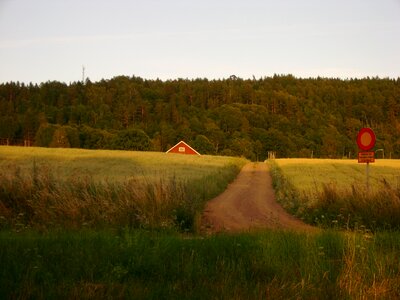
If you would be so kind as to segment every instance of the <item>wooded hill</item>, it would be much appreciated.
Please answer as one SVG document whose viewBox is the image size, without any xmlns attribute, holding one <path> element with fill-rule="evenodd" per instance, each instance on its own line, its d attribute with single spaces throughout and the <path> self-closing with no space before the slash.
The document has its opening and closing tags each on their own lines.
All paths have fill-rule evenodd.
<svg viewBox="0 0 400 300">
<path fill-rule="evenodd" d="M 55 81 L 43 83 L 39 85 L 10 82 L 0 85 L 0 138 L 3 144 L 27 144 L 49 147 L 77 147 L 93 149 L 120 149 L 164 151 L 183 139 L 203 154 L 236 155 L 259 160 L 265 159 L 268 151 L 276 151 L 278 157 L 357 157 L 356 137 L 358 130 L 363 127 L 372 127 L 377 136 L 376 149 L 384 149 L 385 157 L 400 158 L 400 80 L 372 78 L 346 80 L 319 78 L 301 79 L 286 75 L 247 80 L 233 76 L 223 80 L 197 79 L 193 80 L 181 79 L 169 81 L 147 80 L 137 77 L 120 76 L 109 80 L 78 82 L 67 84 Z"/>
</svg>

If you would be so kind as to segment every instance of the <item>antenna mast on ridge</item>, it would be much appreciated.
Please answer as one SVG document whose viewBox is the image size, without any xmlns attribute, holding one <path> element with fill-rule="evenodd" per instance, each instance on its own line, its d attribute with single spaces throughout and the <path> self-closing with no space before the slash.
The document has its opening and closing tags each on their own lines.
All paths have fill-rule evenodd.
<svg viewBox="0 0 400 300">
<path fill-rule="evenodd" d="M 82 81 L 83 85 L 85 82 L 85 67 L 86 66 L 82 65 Z"/>
</svg>

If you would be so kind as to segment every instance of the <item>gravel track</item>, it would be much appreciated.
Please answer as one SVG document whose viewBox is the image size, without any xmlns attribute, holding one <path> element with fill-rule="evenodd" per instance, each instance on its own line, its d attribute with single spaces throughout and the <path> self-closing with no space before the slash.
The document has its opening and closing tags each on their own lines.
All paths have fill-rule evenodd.
<svg viewBox="0 0 400 300">
<path fill-rule="evenodd" d="M 242 169 L 235 181 L 229 185 L 227 189 L 220 195 L 208 202 L 202 216 L 201 223 L 202 230 L 208 233 L 225 232 L 238 232 L 254 230 L 266 228 L 273 229 L 304 230 L 309 232 L 317 229 L 304 223 L 300 220 L 287 213 L 276 201 L 274 191 L 272 187 L 272 179 L 270 175 L 268 165 L 264 163 L 248 163 Z"/>
</svg>

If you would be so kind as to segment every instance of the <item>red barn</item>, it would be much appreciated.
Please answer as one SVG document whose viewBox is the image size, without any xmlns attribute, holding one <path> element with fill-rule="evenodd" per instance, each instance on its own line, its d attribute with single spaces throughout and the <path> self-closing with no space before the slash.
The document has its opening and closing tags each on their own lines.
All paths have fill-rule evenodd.
<svg viewBox="0 0 400 300">
<path fill-rule="evenodd" d="M 183 141 L 181 141 L 167 151 L 166 153 L 174 153 L 183 154 L 198 155 L 202 155 L 199 153 L 198 152 Z"/>
</svg>

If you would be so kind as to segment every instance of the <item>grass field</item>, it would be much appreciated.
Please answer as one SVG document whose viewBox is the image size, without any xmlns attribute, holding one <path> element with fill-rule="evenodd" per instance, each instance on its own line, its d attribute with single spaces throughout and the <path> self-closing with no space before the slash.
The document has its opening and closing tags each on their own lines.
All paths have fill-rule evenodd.
<svg viewBox="0 0 400 300">
<path fill-rule="evenodd" d="M 179 180 L 189 180 L 198 179 L 211 174 L 217 170 L 229 164 L 243 165 L 245 160 L 231 157 L 211 156 L 199 156 L 171 154 L 156 152 L 120 151 L 112 150 L 57 149 L 51 148 L 27 147 L 14 147 L 0 146 L 0 171 L 6 173 L 11 171 L 16 165 L 21 169 L 22 173 L 30 175 L 34 161 L 38 166 L 49 168 L 61 178 L 82 177 L 88 176 L 92 178 L 96 181 L 102 181 L 106 180 L 123 182 L 132 177 L 148 180 L 156 180 L 161 177 L 166 178 L 174 177 Z"/>
<path fill-rule="evenodd" d="M 113 226 L 126 226 L 136 228 L 160 228 L 177 227 L 185 230 L 196 231 L 198 224 L 198 219 L 206 201 L 221 193 L 236 176 L 246 160 L 238 158 L 210 156 L 190 156 L 150 152 L 111 151 L 71 149 L 60 149 L 9 147 L 0 147 L 0 228 L 33 228 L 46 229 L 50 227 L 73 228 L 101 228 Z"/>
<path fill-rule="evenodd" d="M 400 160 L 378 160 L 369 166 L 370 177 L 368 190 L 366 183 L 366 165 L 353 160 L 305 159 L 279 159 L 271 162 L 272 172 L 277 198 L 287 210 L 309 223 L 331 227 L 336 226 L 343 228 L 354 228 L 358 226 L 363 226 L 372 230 L 381 229 L 400 229 Z"/>
<path fill-rule="evenodd" d="M 355 160 L 312 159 L 277 159 L 276 162 L 297 189 L 304 191 L 319 188 L 324 184 L 330 184 L 332 183 L 343 189 L 351 188 L 353 185 L 362 187 L 366 185 L 366 164 L 360 164 Z M 400 187 L 400 160 L 379 159 L 374 163 L 369 164 L 370 184 L 372 189 L 380 189 L 384 178 L 391 186 Z"/>
</svg>

